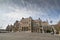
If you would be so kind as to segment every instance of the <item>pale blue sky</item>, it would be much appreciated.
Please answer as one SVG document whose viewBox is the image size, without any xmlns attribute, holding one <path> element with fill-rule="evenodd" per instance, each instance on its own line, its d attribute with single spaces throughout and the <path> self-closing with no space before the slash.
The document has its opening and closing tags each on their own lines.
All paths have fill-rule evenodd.
<svg viewBox="0 0 60 40">
<path fill-rule="evenodd" d="M 21 21 L 19 20 L 23 17 L 27 17 L 32 16 L 33 19 L 36 19 L 41 18 L 41 20 L 46 21 L 46 19 L 50 21 L 51 20 L 52 20 L 54 25 L 55 24 L 60 20 L 60 0 L 0 0 L 0 28 L 7 28 L 5 27 L 9 24 L 12 24 L 17 20 Z"/>
</svg>

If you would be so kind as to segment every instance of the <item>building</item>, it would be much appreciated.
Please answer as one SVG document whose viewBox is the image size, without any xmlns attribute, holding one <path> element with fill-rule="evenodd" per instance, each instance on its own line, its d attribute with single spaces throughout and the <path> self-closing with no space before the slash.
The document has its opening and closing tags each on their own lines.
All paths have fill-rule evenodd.
<svg viewBox="0 0 60 40">
<path fill-rule="evenodd" d="M 60 34 L 60 20 L 58 23 L 54 25 L 55 31 L 56 29 L 56 34 Z"/>
<path fill-rule="evenodd" d="M 43 33 L 44 31 L 44 27 L 48 27 L 49 25 L 50 24 L 46 21 L 43 22 L 40 18 L 36 20 L 33 20 L 32 17 L 28 17 L 30 18 L 22 18 L 20 21 L 16 21 L 13 26 L 12 30 L 16 30 L 20 32 L 23 31 L 36 32 L 38 32 Z"/>
</svg>

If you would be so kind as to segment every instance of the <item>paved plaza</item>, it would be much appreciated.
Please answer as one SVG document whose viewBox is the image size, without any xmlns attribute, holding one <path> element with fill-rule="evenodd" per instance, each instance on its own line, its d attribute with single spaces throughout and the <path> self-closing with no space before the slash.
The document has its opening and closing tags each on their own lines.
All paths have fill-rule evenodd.
<svg viewBox="0 0 60 40">
<path fill-rule="evenodd" d="M 12 32 L 10 33 L 0 33 L 0 40 L 60 40 L 60 36 L 56 35 L 52 35 L 48 33 L 43 33 L 45 34 L 40 33 L 36 33 L 26 32 Z"/>
</svg>

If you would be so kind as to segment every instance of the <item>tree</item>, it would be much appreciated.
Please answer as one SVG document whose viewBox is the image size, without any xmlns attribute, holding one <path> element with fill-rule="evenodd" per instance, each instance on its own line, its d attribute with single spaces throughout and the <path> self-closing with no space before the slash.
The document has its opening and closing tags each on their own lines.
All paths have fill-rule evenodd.
<svg viewBox="0 0 60 40">
<path fill-rule="evenodd" d="M 8 25 L 6 28 L 6 31 L 10 31 L 11 33 L 12 29 L 12 25 Z"/>
</svg>

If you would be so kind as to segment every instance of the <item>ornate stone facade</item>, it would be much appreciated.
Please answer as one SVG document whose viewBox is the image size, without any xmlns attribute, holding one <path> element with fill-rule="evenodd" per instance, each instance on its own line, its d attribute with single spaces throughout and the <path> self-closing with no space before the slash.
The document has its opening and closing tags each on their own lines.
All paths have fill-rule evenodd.
<svg viewBox="0 0 60 40">
<path fill-rule="evenodd" d="M 34 32 L 38 32 L 43 33 L 44 32 L 44 28 L 42 27 L 50 25 L 47 23 L 49 22 L 44 21 L 44 23 L 40 18 L 36 20 L 33 20 L 32 17 L 28 17 L 30 18 L 22 18 L 21 21 L 16 21 L 13 26 L 14 26 L 12 30 L 15 28 L 15 30 L 20 31 L 25 31 Z"/>
</svg>

